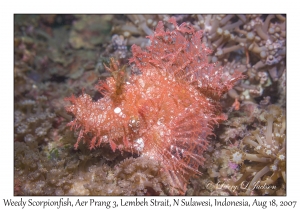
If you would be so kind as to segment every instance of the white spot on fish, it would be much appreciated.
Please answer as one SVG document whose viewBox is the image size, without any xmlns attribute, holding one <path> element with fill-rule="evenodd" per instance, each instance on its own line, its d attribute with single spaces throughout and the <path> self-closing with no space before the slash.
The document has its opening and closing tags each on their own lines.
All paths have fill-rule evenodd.
<svg viewBox="0 0 300 210">
<path fill-rule="evenodd" d="M 118 114 L 122 111 L 121 110 L 119 107 L 116 107 L 114 110 L 115 113 Z"/>
</svg>

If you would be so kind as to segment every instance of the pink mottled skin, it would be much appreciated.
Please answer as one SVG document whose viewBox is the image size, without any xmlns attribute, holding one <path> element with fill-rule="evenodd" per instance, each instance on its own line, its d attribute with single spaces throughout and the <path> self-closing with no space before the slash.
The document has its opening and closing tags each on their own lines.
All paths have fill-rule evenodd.
<svg viewBox="0 0 300 210">
<path fill-rule="evenodd" d="M 139 46 L 132 46 L 133 57 L 128 61 L 142 72 L 138 75 L 125 76 L 124 69 L 119 69 L 118 62 L 112 61 L 109 69 L 112 73 L 113 77 L 108 78 L 105 83 L 100 83 L 96 88 L 105 96 L 97 101 L 93 101 L 89 95 L 83 94 L 77 98 L 73 96 L 67 99 L 73 104 L 66 107 L 67 111 L 73 114 L 76 118 L 68 124 L 74 129 L 80 130 L 75 147 L 76 149 L 82 139 L 88 145 L 91 150 L 105 143 L 109 143 L 113 151 L 117 149 L 134 153 L 160 161 L 164 169 L 169 175 L 171 185 L 184 193 L 188 179 L 193 175 L 200 174 L 198 167 L 204 163 L 203 153 L 209 144 L 207 139 L 212 133 L 213 127 L 227 117 L 221 113 L 220 97 L 227 92 L 242 75 L 237 73 L 230 77 L 224 74 L 222 68 L 208 62 L 208 55 L 211 51 L 201 41 L 202 31 L 195 32 L 193 28 L 184 23 L 179 27 L 173 17 L 168 21 L 174 25 L 174 31 L 164 30 L 163 22 L 159 22 L 153 36 L 150 36 L 151 44 L 144 52 Z M 88 138 L 86 134 L 92 134 L 93 138 Z"/>
</svg>

